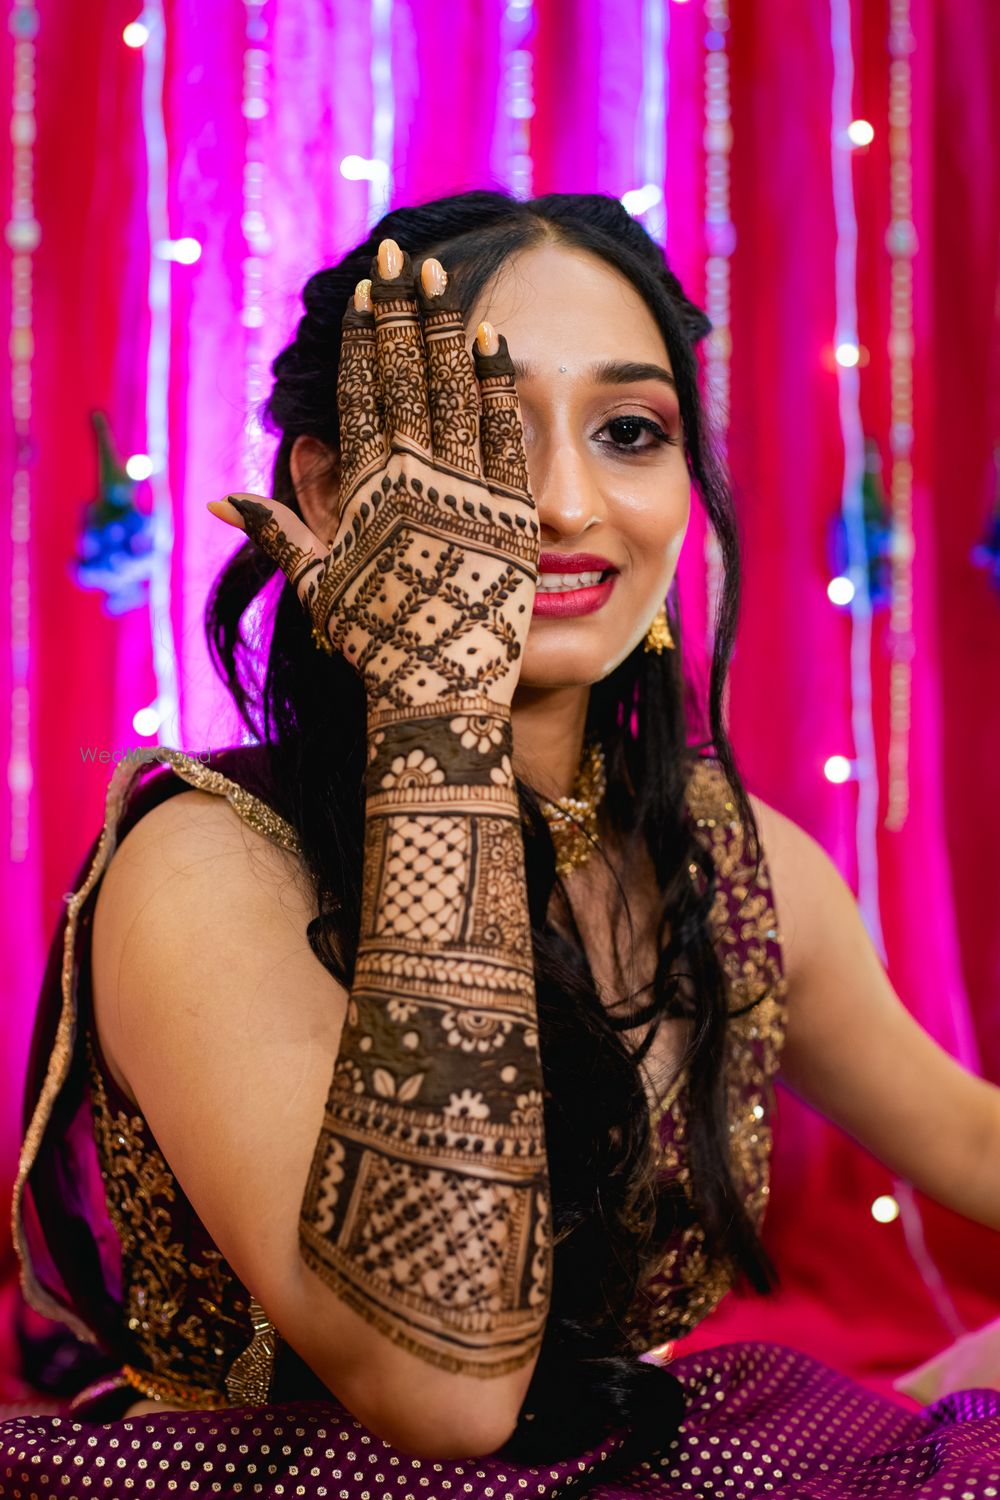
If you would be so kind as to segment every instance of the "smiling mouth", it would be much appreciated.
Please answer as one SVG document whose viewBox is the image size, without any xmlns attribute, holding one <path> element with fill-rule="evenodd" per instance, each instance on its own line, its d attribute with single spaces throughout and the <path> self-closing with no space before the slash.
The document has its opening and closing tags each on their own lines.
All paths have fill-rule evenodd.
<svg viewBox="0 0 1000 1500">
<path fill-rule="evenodd" d="M 539 592 L 551 593 L 572 591 L 595 586 L 604 582 L 616 573 L 616 569 L 609 567 L 602 570 L 593 570 L 562 574 L 553 572 L 539 573 L 536 587 Z"/>
<path fill-rule="evenodd" d="M 594 588 L 619 574 L 613 562 L 596 552 L 543 552 L 538 559 L 537 594 L 576 594 L 584 589 Z"/>
<path fill-rule="evenodd" d="M 560 618 L 590 614 L 602 608 L 613 591 L 619 570 L 612 560 L 599 552 L 542 550 L 538 559 L 538 573 L 532 616 Z"/>
</svg>

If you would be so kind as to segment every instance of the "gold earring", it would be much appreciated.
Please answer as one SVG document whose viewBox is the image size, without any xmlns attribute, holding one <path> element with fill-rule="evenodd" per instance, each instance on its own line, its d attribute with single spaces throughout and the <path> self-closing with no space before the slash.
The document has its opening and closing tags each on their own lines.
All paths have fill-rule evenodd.
<svg viewBox="0 0 1000 1500">
<path fill-rule="evenodd" d="M 662 604 L 659 610 L 651 623 L 645 636 L 644 651 L 660 654 L 665 650 L 675 649 L 675 643 L 669 627 L 666 605 Z"/>
</svg>

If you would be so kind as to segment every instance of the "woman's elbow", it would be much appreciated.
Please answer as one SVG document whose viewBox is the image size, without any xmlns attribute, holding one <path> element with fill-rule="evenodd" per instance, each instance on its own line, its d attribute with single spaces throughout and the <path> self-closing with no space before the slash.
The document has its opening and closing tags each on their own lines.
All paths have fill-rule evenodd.
<svg viewBox="0 0 1000 1500">
<path fill-rule="evenodd" d="M 494 1379 L 457 1376 L 426 1368 L 414 1377 L 412 1358 L 407 1357 L 401 1368 L 391 1354 L 381 1368 L 371 1366 L 360 1379 L 342 1384 L 341 1400 L 366 1427 L 394 1447 L 413 1456 L 431 1460 L 473 1459 L 498 1451 L 513 1435 L 529 1377 L 528 1371 Z"/>
</svg>

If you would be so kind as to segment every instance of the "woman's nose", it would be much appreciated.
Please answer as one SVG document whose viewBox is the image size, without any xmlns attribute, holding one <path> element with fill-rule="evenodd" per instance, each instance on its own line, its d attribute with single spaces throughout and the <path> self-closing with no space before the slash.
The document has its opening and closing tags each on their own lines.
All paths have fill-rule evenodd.
<svg viewBox="0 0 1000 1500">
<path fill-rule="evenodd" d="M 542 445 L 529 444 L 527 452 L 529 480 L 542 530 L 562 536 L 573 536 L 582 532 L 593 519 L 604 519 L 606 512 L 604 498 L 584 455 L 569 441 L 547 449 Z"/>
</svg>

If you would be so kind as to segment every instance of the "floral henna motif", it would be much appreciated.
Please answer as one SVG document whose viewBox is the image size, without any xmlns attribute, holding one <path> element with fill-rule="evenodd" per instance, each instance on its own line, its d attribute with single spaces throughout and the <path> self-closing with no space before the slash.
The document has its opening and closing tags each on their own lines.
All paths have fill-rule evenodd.
<svg viewBox="0 0 1000 1500">
<path fill-rule="evenodd" d="M 350 434 L 350 442 L 342 443 L 340 489 L 344 501 L 359 488 L 382 471 L 387 457 L 384 410 L 381 387 L 370 377 L 377 362 L 374 315 L 355 310 L 352 302 L 343 320 L 342 348 L 337 391 L 338 412 L 341 432 Z"/>
<path fill-rule="evenodd" d="M 529 488 L 523 440 L 513 368 L 505 338 L 500 334 L 498 351 L 492 355 L 484 355 L 476 348 L 474 352 L 482 399 L 481 436 L 483 471 L 492 492 L 508 496 L 512 499 L 522 499 L 529 494 Z"/>
<path fill-rule="evenodd" d="M 404 256 L 403 272 L 391 282 L 380 279 L 377 257 L 372 263 L 372 300 L 374 311 L 378 376 L 382 389 L 390 447 L 395 452 L 412 453 L 421 458 L 430 459 L 432 449 L 427 387 L 428 381 L 426 349 L 416 307 L 413 276 L 409 258 Z"/>
<path fill-rule="evenodd" d="M 435 467 L 461 478 L 480 479 L 480 468 L 478 454 L 480 396 L 474 368 L 467 352 L 464 322 L 453 287 L 450 283 L 443 293 L 432 298 L 421 291 L 420 300 L 424 314 L 423 325 L 428 364 L 428 396 Z"/>
<path fill-rule="evenodd" d="M 358 955 L 345 1027 L 302 1209 L 299 1237 L 306 1262 L 385 1336 L 441 1368 L 488 1377 L 520 1367 L 539 1349 L 550 1296 L 551 1236 L 532 960 L 518 800 L 509 764 L 510 711 L 483 697 L 451 696 L 432 709 L 377 710 L 370 716 L 362 919 Z M 463 744 L 473 723 L 475 743 Z"/>
</svg>

